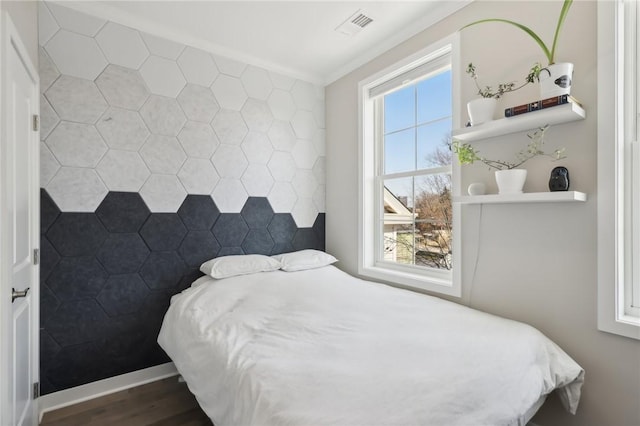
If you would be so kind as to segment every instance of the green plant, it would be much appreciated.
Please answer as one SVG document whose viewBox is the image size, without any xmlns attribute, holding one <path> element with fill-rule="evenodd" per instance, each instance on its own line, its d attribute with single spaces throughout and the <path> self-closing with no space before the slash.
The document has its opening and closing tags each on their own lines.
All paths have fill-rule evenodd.
<svg viewBox="0 0 640 426">
<path fill-rule="evenodd" d="M 505 93 L 515 91 L 537 80 L 541 70 L 541 66 L 538 62 L 531 68 L 529 73 L 525 78 L 525 82 L 522 84 L 516 87 L 516 83 L 512 82 L 508 83 L 500 83 L 495 90 L 490 86 L 481 87 L 478 81 L 478 77 L 475 66 L 470 62 L 466 71 L 473 79 L 478 91 L 477 93 L 484 98 L 501 98 Z"/>
<path fill-rule="evenodd" d="M 480 20 L 468 24 L 461 28 L 462 29 L 481 23 L 490 22 L 501 22 L 513 25 L 528 34 L 540 47 L 548 60 L 548 65 L 555 64 L 555 54 L 559 36 L 565 20 L 573 1 L 574 0 L 564 0 L 564 2 L 557 23 L 552 45 L 550 50 L 548 47 L 543 41 L 533 30 L 526 26 L 510 20 L 497 18 L 492 18 Z"/>
<path fill-rule="evenodd" d="M 500 160 L 493 160 L 480 156 L 478 151 L 468 143 L 461 143 L 457 140 L 454 140 L 452 146 L 453 151 L 458 157 L 460 164 L 472 164 L 476 161 L 479 161 L 491 168 L 498 170 L 504 170 L 517 168 L 529 160 L 537 156 L 547 156 L 557 160 L 566 158 L 564 148 L 557 149 L 551 153 L 546 153 L 543 149 L 545 133 L 549 126 L 540 127 L 532 133 L 527 134 L 530 141 L 526 148 L 520 151 L 516 155 L 516 160 L 512 162 Z"/>
</svg>

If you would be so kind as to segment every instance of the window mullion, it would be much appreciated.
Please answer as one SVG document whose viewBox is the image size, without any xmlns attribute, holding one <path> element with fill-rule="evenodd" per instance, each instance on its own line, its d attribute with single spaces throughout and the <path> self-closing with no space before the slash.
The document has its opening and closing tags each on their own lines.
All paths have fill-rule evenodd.
<svg viewBox="0 0 640 426">
<path fill-rule="evenodd" d="M 433 168 L 416 170 L 416 171 L 394 173 L 382 175 L 383 179 L 393 179 L 405 177 L 422 176 L 431 175 L 435 174 L 452 173 L 452 165 L 436 167 Z"/>
</svg>

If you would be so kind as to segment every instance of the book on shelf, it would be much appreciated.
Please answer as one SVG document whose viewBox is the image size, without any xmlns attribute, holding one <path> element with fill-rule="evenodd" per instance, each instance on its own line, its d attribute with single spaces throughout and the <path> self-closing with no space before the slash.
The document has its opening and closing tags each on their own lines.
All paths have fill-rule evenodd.
<svg viewBox="0 0 640 426">
<path fill-rule="evenodd" d="M 526 113 L 569 103 L 574 103 L 581 106 L 580 102 L 570 95 L 565 94 L 544 99 L 508 108 L 505 109 L 505 117 L 510 117 Z"/>
</svg>

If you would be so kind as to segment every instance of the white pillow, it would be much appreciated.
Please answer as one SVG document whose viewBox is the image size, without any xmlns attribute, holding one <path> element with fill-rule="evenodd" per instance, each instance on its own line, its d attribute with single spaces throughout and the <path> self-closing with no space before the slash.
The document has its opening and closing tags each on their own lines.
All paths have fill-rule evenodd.
<svg viewBox="0 0 640 426">
<path fill-rule="evenodd" d="M 272 256 L 272 258 L 282 263 L 281 269 L 288 272 L 317 268 L 329 265 L 338 261 L 335 257 L 327 253 L 321 251 L 309 249 Z"/>
<path fill-rule="evenodd" d="M 282 264 L 276 259 L 264 255 L 252 254 L 250 255 L 234 255 L 224 256 L 212 259 L 204 263 L 200 267 L 200 271 L 214 278 L 219 279 L 239 275 L 278 270 Z"/>
</svg>

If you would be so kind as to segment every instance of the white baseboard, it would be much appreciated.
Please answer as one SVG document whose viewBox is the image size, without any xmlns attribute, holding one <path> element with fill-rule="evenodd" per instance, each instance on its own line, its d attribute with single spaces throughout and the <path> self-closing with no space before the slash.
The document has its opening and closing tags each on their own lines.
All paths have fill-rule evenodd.
<svg viewBox="0 0 640 426">
<path fill-rule="evenodd" d="M 45 395 L 37 399 L 40 422 L 44 413 L 116 392 L 162 379 L 164 378 L 179 375 L 173 363 L 167 363 L 156 366 L 109 378 Z"/>
</svg>

